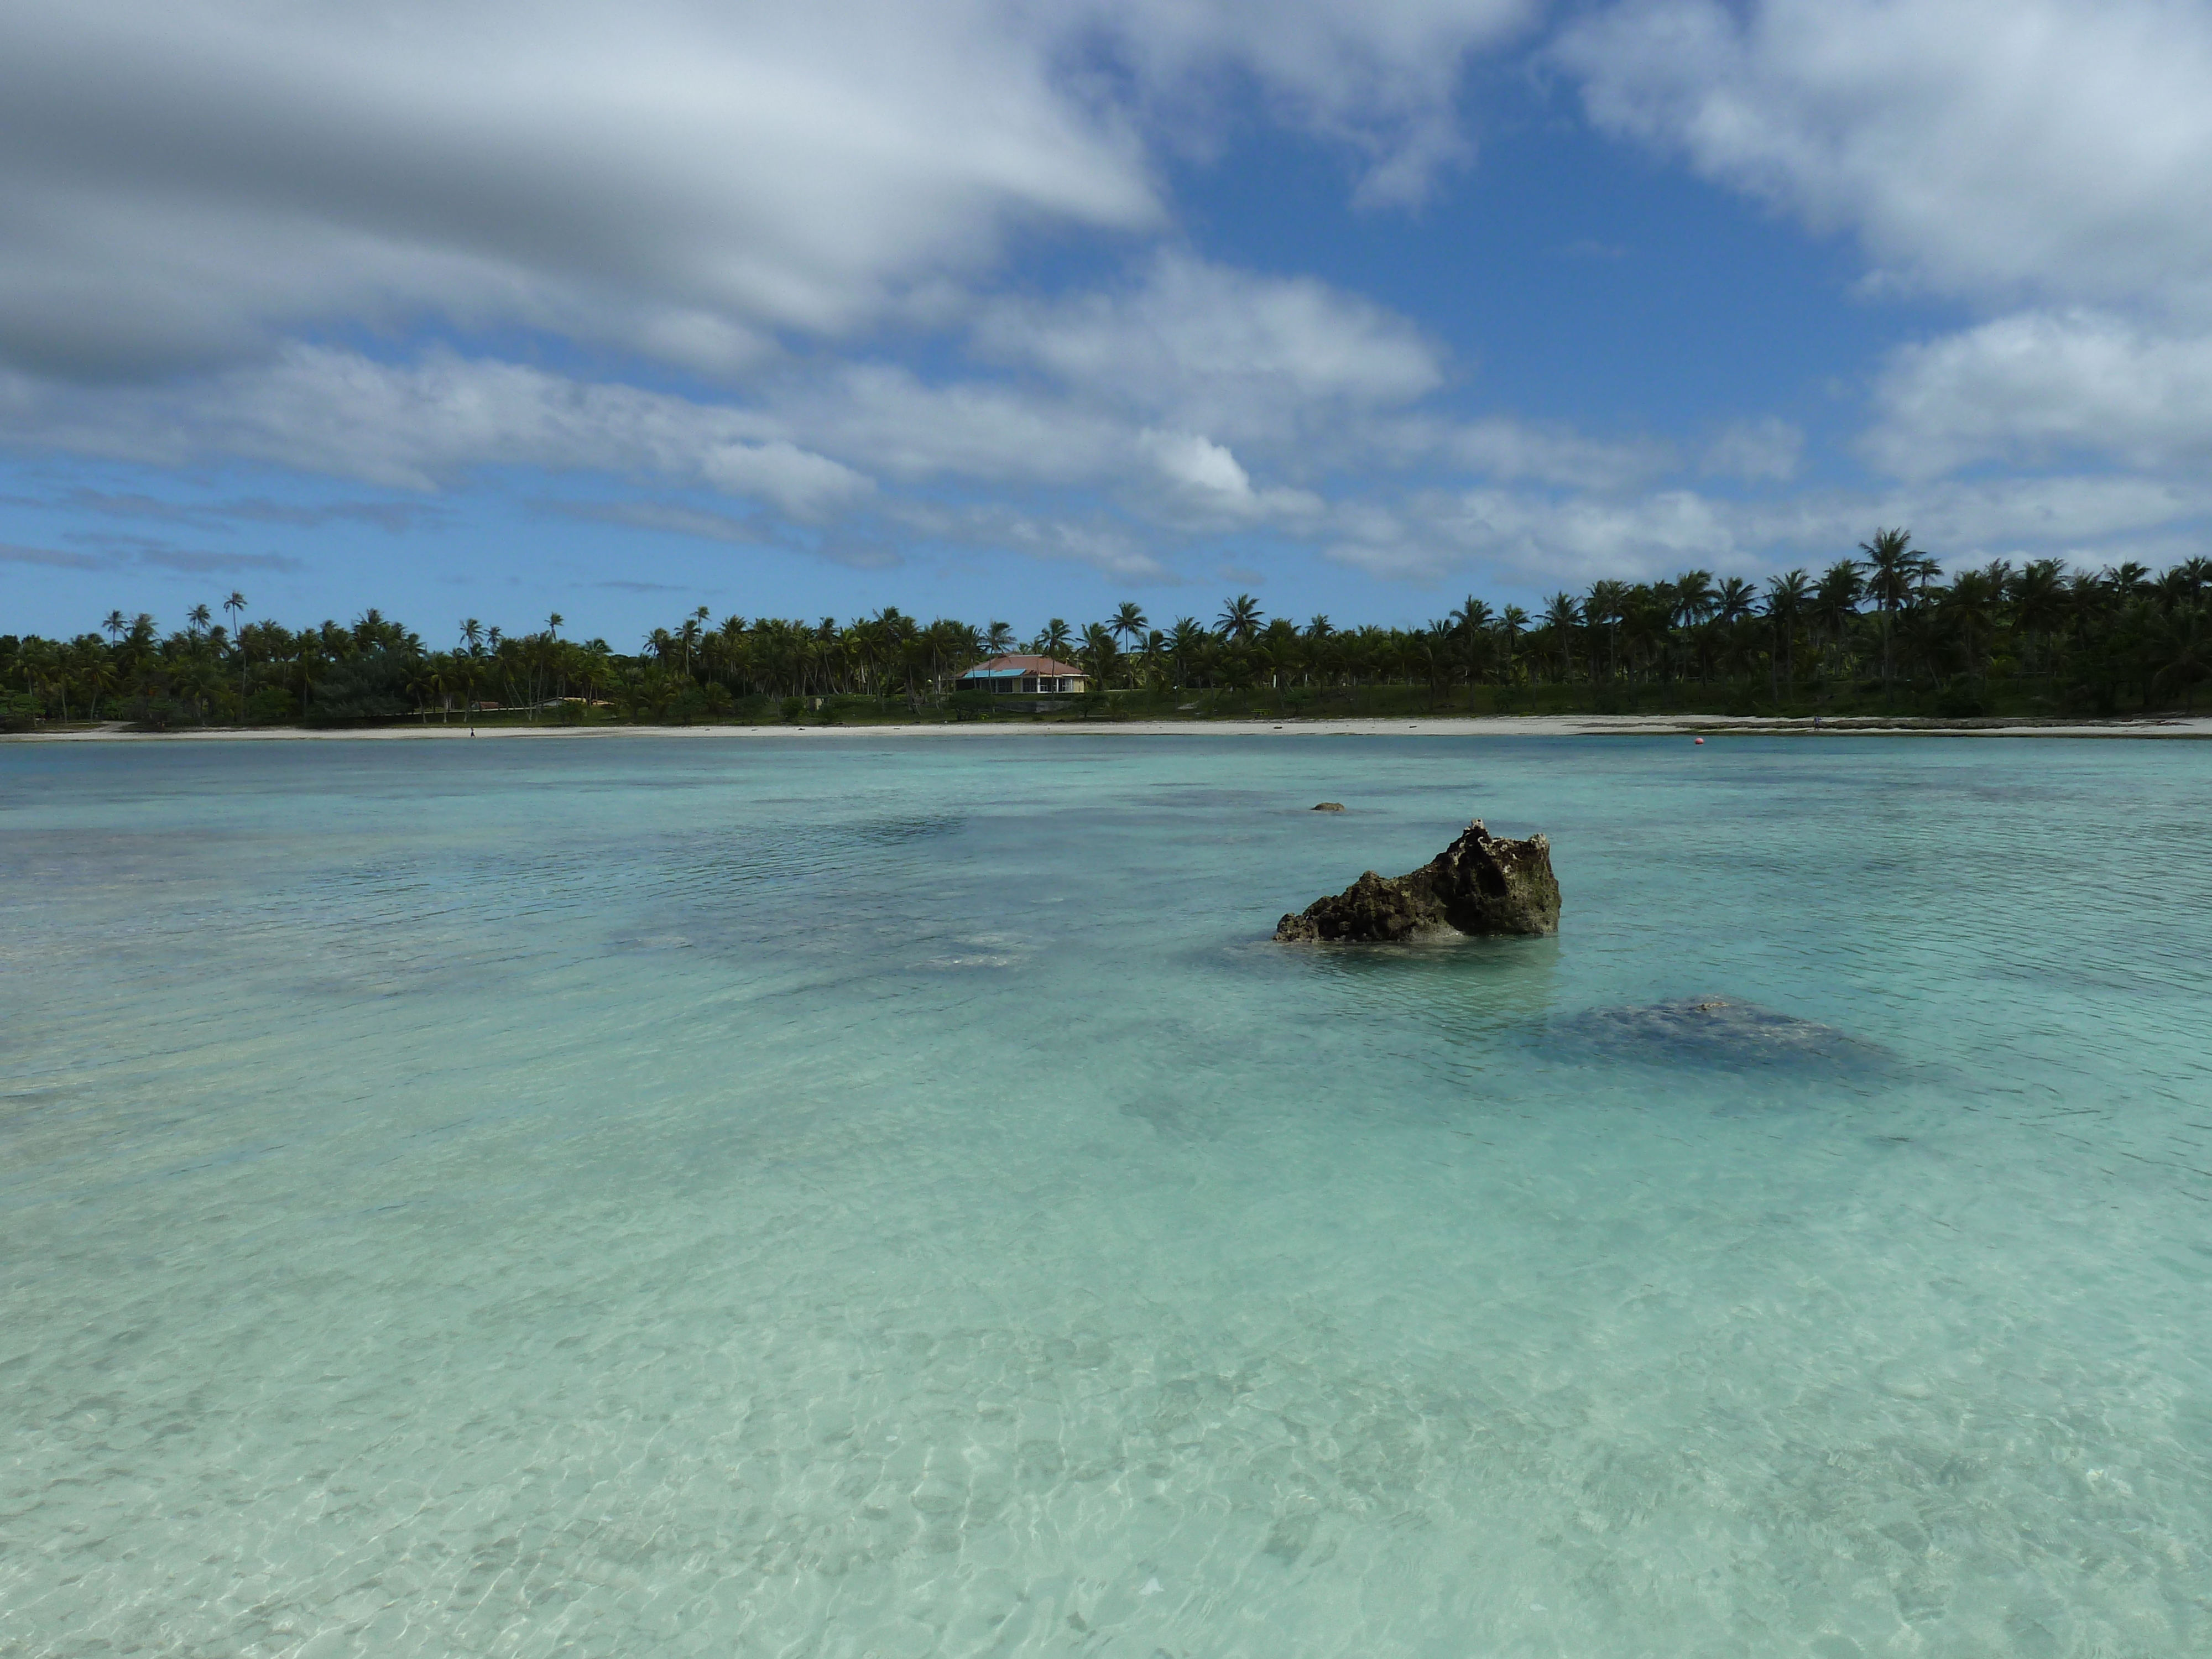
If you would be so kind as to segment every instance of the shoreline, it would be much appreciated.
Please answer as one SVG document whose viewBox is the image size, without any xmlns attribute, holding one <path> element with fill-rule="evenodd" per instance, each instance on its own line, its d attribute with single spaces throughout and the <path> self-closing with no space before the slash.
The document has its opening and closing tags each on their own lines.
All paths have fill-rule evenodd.
<svg viewBox="0 0 2212 1659">
<path fill-rule="evenodd" d="M 1922 718 L 1823 720 L 1816 732 L 1812 720 L 1735 715 L 1575 715 L 1568 714 L 1387 718 L 1059 722 L 960 722 L 874 725 L 486 726 L 474 734 L 483 738 L 532 739 L 636 738 L 850 739 L 866 738 L 972 737 L 1009 733 L 1115 737 L 1294 735 L 1522 737 L 1641 736 L 1945 737 L 2188 740 L 2212 738 L 2212 715 L 2068 722 L 1984 720 L 1953 722 Z M 407 725 L 369 728 L 220 727 L 159 732 L 129 732 L 118 721 L 89 730 L 0 734 L 0 744 L 468 740 L 472 733 L 465 725 Z"/>
</svg>

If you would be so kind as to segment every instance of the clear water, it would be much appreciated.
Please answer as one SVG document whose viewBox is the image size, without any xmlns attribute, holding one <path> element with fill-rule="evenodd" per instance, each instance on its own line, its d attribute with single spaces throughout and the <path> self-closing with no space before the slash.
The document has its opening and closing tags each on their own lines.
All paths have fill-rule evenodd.
<svg viewBox="0 0 2212 1659">
<path fill-rule="evenodd" d="M 658 741 L 0 748 L 0 1654 L 1213 1656 L 2179 1655 L 2212 1652 L 2212 746 L 1954 742 L 1009 738 L 932 741 Z M 1275 917 L 1369 867 L 1411 868 L 1479 811 L 1498 829 L 1549 830 L 1567 899 L 1561 939 L 1376 953 L 1271 946 Z M 1668 1043 L 1632 1008 L 1717 994 L 1836 1028 L 1842 1049 Z"/>
</svg>

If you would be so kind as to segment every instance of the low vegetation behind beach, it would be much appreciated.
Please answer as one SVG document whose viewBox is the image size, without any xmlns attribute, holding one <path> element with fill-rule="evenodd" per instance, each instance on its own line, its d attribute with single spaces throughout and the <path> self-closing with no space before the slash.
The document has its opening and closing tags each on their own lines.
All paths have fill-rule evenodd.
<svg viewBox="0 0 2212 1659">
<path fill-rule="evenodd" d="M 1025 640 L 1005 622 L 921 621 L 893 607 L 847 623 L 713 615 L 703 605 L 622 652 L 602 638 L 575 638 L 558 612 L 522 633 L 464 618 L 447 648 L 377 611 L 297 629 L 253 619 L 245 594 L 196 607 L 171 631 L 149 613 L 110 612 L 100 627 L 68 640 L 0 635 L 0 727 L 18 731 L 107 720 L 155 731 L 208 726 L 368 725 L 404 720 L 592 724 L 807 723 L 1602 714 L 2062 718 L 2192 710 L 2208 671 L 2208 559 L 2074 571 L 2054 559 L 1944 572 L 1904 531 L 1884 531 L 1816 575 L 1793 569 L 1756 584 L 1697 569 L 1653 584 L 1601 580 L 1531 611 L 1469 596 L 1446 616 L 1414 629 L 1267 616 L 1249 593 L 1229 598 L 1211 624 L 1186 615 L 1159 626 L 1134 602 L 1080 628 L 1056 617 Z M 1085 676 L 1081 693 L 1030 697 L 961 688 L 966 670 L 1018 647 L 1071 663 Z"/>
</svg>

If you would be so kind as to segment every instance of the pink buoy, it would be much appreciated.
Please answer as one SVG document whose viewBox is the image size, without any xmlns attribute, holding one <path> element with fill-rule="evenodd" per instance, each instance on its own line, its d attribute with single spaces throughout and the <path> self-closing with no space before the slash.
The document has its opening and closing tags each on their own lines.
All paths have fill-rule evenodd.
<svg viewBox="0 0 2212 1659">
<path fill-rule="evenodd" d="M 1705 741 L 1701 736 L 1694 739 L 1695 744 L 1698 745 L 1703 745 Z"/>
</svg>

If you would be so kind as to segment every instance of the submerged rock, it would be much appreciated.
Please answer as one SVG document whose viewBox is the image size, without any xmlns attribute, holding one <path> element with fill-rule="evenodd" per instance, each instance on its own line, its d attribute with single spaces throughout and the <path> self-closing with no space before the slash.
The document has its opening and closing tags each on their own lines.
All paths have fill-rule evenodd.
<svg viewBox="0 0 2212 1659">
<path fill-rule="evenodd" d="M 1547 838 L 1539 833 L 1522 841 L 1492 837 L 1479 818 L 1428 865 L 1399 878 L 1385 878 L 1370 870 L 1341 895 L 1321 898 L 1300 913 L 1284 915 L 1273 936 L 1279 941 L 1389 942 L 1450 932 L 1468 934 L 1549 935 L 1557 933 L 1562 899 L 1550 864 Z"/>
<path fill-rule="evenodd" d="M 1682 1060 L 1723 1066 L 1818 1064 L 1857 1067 L 1880 1063 L 1883 1050 L 1836 1028 L 1727 997 L 1707 996 L 1643 1006 L 1591 1010 L 1565 1023 L 1563 1031 L 1570 1041 L 1613 1056 L 1651 1060 Z"/>
</svg>

